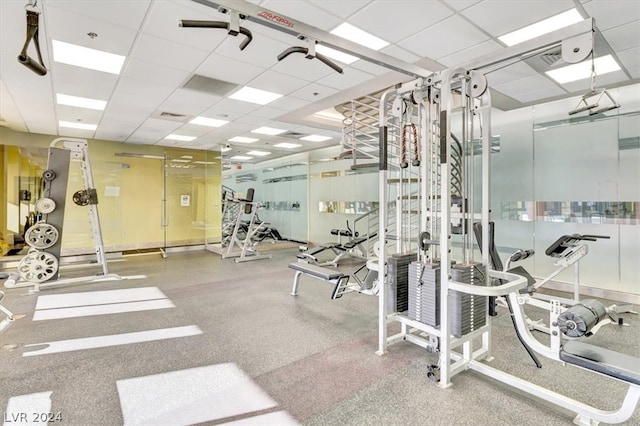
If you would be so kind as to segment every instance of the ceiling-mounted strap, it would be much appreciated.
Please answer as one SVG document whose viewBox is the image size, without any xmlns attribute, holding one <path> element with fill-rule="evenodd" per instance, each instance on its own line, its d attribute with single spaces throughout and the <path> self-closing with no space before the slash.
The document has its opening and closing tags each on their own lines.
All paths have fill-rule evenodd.
<svg viewBox="0 0 640 426">
<path fill-rule="evenodd" d="M 39 42 L 39 12 L 35 10 L 31 10 L 27 9 L 26 14 L 27 25 L 26 34 L 26 39 L 22 50 L 18 56 L 18 61 L 25 66 L 37 74 L 42 76 L 46 75 L 47 71 L 42 58 Z M 27 54 L 29 43 L 33 40 L 38 59 L 38 63 Z M 31 6 L 35 8 L 35 3 Z"/>
<path fill-rule="evenodd" d="M 247 47 L 252 40 L 252 35 L 251 31 L 244 27 L 239 26 L 239 15 L 235 14 L 231 14 L 231 22 L 217 21 L 189 20 L 179 20 L 178 23 L 179 27 L 188 28 L 217 28 L 226 29 L 228 34 L 234 36 L 241 34 L 245 35 L 246 39 L 239 46 L 241 51 Z"/>
<path fill-rule="evenodd" d="M 296 53 L 303 53 L 307 59 L 312 59 L 316 58 L 339 73 L 343 75 L 343 69 L 335 63 L 325 56 L 317 52 L 315 48 L 316 41 L 308 37 L 308 47 L 296 46 L 288 48 L 277 56 L 278 61 L 283 60 L 291 54 Z M 300 37 L 298 38 L 304 39 L 304 37 Z"/>
</svg>

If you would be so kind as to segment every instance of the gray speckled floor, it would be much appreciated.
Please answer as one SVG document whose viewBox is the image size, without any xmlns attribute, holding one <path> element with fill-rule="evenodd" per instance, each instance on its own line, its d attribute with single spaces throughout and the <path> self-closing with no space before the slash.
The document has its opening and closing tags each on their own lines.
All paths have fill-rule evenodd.
<svg viewBox="0 0 640 426">
<path fill-rule="evenodd" d="M 146 274 L 148 279 L 64 287 L 43 291 L 39 295 L 157 286 L 177 307 L 168 309 L 33 322 L 32 318 L 38 295 L 25 295 L 25 289 L 9 289 L 4 304 L 18 314 L 26 314 L 0 337 L 0 411 L 4 411 L 11 396 L 52 391 L 52 412 L 63 412 L 65 425 L 108 425 L 124 423 L 116 382 L 120 380 L 225 363 L 234 363 L 279 404 L 274 410 L 284 410 L 301 423 L 311 425 L 421 424 L 428 425 L 571 425 L 572 415 L 471 371 L 456 376 L 451 387 L 443 390 L 427 378 L 426 369 L 434 357 L 416 346 L 404 343 L 392 347 L 385 357 L 376 357 L 377 297 L 349 294 L 336 301 L 330 300 L 331 286 L 318 280 L 302 278 L 298 297 L 289 296 L 293 275 L 286 265 L 295 260 L 295 250 L 271 251 L 273 259 L 238 264 L 208 252 L 175 253 L 164 259 L 157 255 L 134 257 L 110 264 L 110 271 L 124 275 Z M 542 358 L 543 368 L 537 370 L 518 343 L 508 317 L 502 312 L 494 321 L 494 366 L 604 409 L 613 409 L 621 400 L 625 387 L 620 383 Z M 195 336 L 23 358 L 26 344 L 174 327 L 196 324 L 204 333 Z M 590 342 L 640 357 L 640 319 L 627 313 L 624 318 L 632 327 L 604 327 Z M 628 424 L 640 425 L 638 409 Z M 170 417 L 159 423 L 175 424 Z M 188 389 L 175 389 L 178 394 L 188 393 Z"/>
</svg>

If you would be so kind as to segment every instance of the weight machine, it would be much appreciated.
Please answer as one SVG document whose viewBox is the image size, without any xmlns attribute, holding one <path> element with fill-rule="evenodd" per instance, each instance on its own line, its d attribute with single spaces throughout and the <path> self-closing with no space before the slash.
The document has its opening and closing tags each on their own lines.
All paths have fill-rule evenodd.
<svg viewBox="0 0 640 426">
<path fill-rule="evenodd" d="M 261 207 L 261 203 L 253 201 L 254 192 L 254 188 L 249 188 L 247 192 L 246 198 L 235 198 L 225 200 L 223 220 L 223 246 L 226 246 L 226 250 L 222 255 L 223 258 L 233 258 L 236 263 L 270 258 L 273 256 L 260 254 L 257 249 L 257 245 L 262 239 L 265 229 L 265 223 L 257 223 L 257 212 L 259 207 Z M 249 220 L 245 222 L 243 217 L 249 214 Z M 234 251 L 236 247 L 239 249 Z"/>
<path fill-rule="evenodd" d="M 33 291 L 37 292 L 42 288 L 65 284 L 146 278 L 144 275 L 126 276 L 109 273 L 105 253 L 97 205 L 98 201 L 97 192 L 94 185 L 87 141 L 83 139 L 57 138 L 50 143 L 48 154 L 47 170 L 42 173 L 42 180 L 44 188 L 43 197 L 36 202 L 35 207 L 43 219 L 30 227 L 25 234 L 25 240 L 30 247 L 28 253 L 19 261 L 17 273 L 12 273 L 5 281 L 4 285 L 8 288 L 34 286 Z M 96 264 L 103 270 L 96 275 L 59 279 L 61 245 L 68 180 L 71 161 L 80 162 L 81 173 L 85 189 L 76 191 L 73 195 L 73 202 L 78 205 L 87 207 L 96 257 Z"/>
<path fill-rule="evenodd" d="M 2 333 L 8 328 L 12 325 L 15 319 L 13 313 L 6 308 L 0 304 L 0 312 L 7 316 L 6 317 L 0 321 L 0 334 Z M 0 291 L 0 301 L 1 303 L 5 296 L 4 292 Z"/>
<path fill-rule="evenodd" d="M 489 228 L 490 197 L 491 97 L 485 75 L 479 71 L 505 62 L 519 59 L 553 46 L 562 45 L 562 58 L 569 63 L 581 62 L 592 54 L 594 26 L 591 19 L 483 57 L 463 65 L 403 84 L 384 93 L 380 101 L 380 160 L 379 183 L 380 191 L 379 258 L 382 284 L 380 288 L 378 355 L 386 354 L 389 345 L 405 341 L 416 344 L 437 355 L 439 360 L 428 372 L 443 388 L 451 386 L 453 377 L 470 369 L 576 413 L 575 424 L 622 423 L 632 416 L 640 399 L 640 359 L 575 340 L 593 330 L 605 319 L 606 313 L 600 302 L 584 300 L 567 309 L 562 309 L 559 301 L 553 298 L 548 301 L 550 332 L 550 344 L 544 344 L 534 338 L 527 324 L 522 305 L 526 302 L 520 292 L 529 285 L 527 277 L 491 268 Z M 491 347 L 492 333 L 488 297 L 506 297 L 519 339 L 538 365 L 536 354 L 610 377 L 628 385 L 628 391 L 619 409 L 612 411 L 600 410 L 492 367 L 488 363 L 493 359 Z M 391 166 L 396 170 L 408 167 L 406 156 L 406 136 L 402 138 L 401 156 L 388 155 L 389 146 L 396 147 L 401 144 L 387 133 L 389 124 L 403 120 L 397 104 L 412 105 L 418 110 L 420 149 L 420 210 L 421 250 L 409 266 L 409 282 L 406 292 L 394 285 L 389 265 L 393 249 L 385 245 L 388 219 L 387 188 Z M 582 257 L 570 240 L 566 239 L 557 245 L 558 254 L 562 251 L 567 268 Z M 481 258 L 477 258 L 471 229 L 477 221 L 481 224 Z M 393 310 L 405 293 L 408 301 L 407 311 Z M 399 322 L 400 332 L 389 337 L 388 325 Z M 481 146 L 477 147 L 473 141 L 478 138 Z M 389 111 L 392 99 L 394 107 Z"/>
</svg>

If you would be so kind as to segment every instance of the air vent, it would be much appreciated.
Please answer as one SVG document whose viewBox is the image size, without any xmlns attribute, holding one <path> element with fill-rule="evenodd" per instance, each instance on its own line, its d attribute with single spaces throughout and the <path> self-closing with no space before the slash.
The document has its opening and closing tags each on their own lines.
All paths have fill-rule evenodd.
<svg viewBox="0 0 640 426">
<path fill-rule="evenodd" d="M 302 137 L 307 136 L 307 134 L 295 132 L 288 132 L 277 136 L 293 139 L 299 139 Z"/>
<path fill-rule="evenodd" d="M 237 87 L 239 86 L 234 83 L 228 82 L 207 77 L 195 74 L 185 83 L 183 87 L 189 89 L 212 94 L 219 96 L 224 96 Z"/>
<path fill-rule="evenodd" d="M 186 115 L 178 113 L 165 111 L 157 111 L 152 114 L 151 115 L 152 118 L 156 118 L 160 119 L 173 121 L 178 122 L 184 122 L 191 118 Z"/>
<path fill-rule="evenodd" d="M 178 114 L 169 112 L 161 112 L 160 115 L 162 117 L 169 118 L 184 119 L 186 116 L 182 114 Z"/>
<path fill-rule="evenodd" d="M 562 57 L 561 51 L 555 51 L 557 52 L 546 53 L 542 55 L 541 54 L 541 58 L 547 65 L 551 66 L 563 58 Z"/>
</svg>

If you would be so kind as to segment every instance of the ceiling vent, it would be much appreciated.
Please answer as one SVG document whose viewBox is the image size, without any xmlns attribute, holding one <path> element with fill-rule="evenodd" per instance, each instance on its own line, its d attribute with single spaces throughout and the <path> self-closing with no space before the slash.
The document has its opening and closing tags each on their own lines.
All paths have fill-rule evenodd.
<svg viewBox="0 0 640 426">
<path fill-rule="evenodd" d="M 541 60 L 545 62 L 547 65 L 551 66 L 557 62 L 562 59 L 562 54 L 560 50 L 557 51 L 543 54 L 540 56 Z"/>
<path fill-rule="evenodd" d="M 152 116 L 150 117 L 160 119 L 178 122 L 185 122 L 189 117 L 187 115 L 176 113 L 164 111 L 157 111 L 150 115 Z"/>
<path fill-rule="evenodd" d="M 207 77 L 200 75 L 194 74 L 182 87 L 223 97 L 226 95 L 238 86 L 237 84 Z"/>
<path fill-rule="evenodd" d="M 307 134 L 296 132 L 288 132 L 277 136 L 293 139 L 299 139 L 302 137 L 307 136 Z"/>
</svg>

